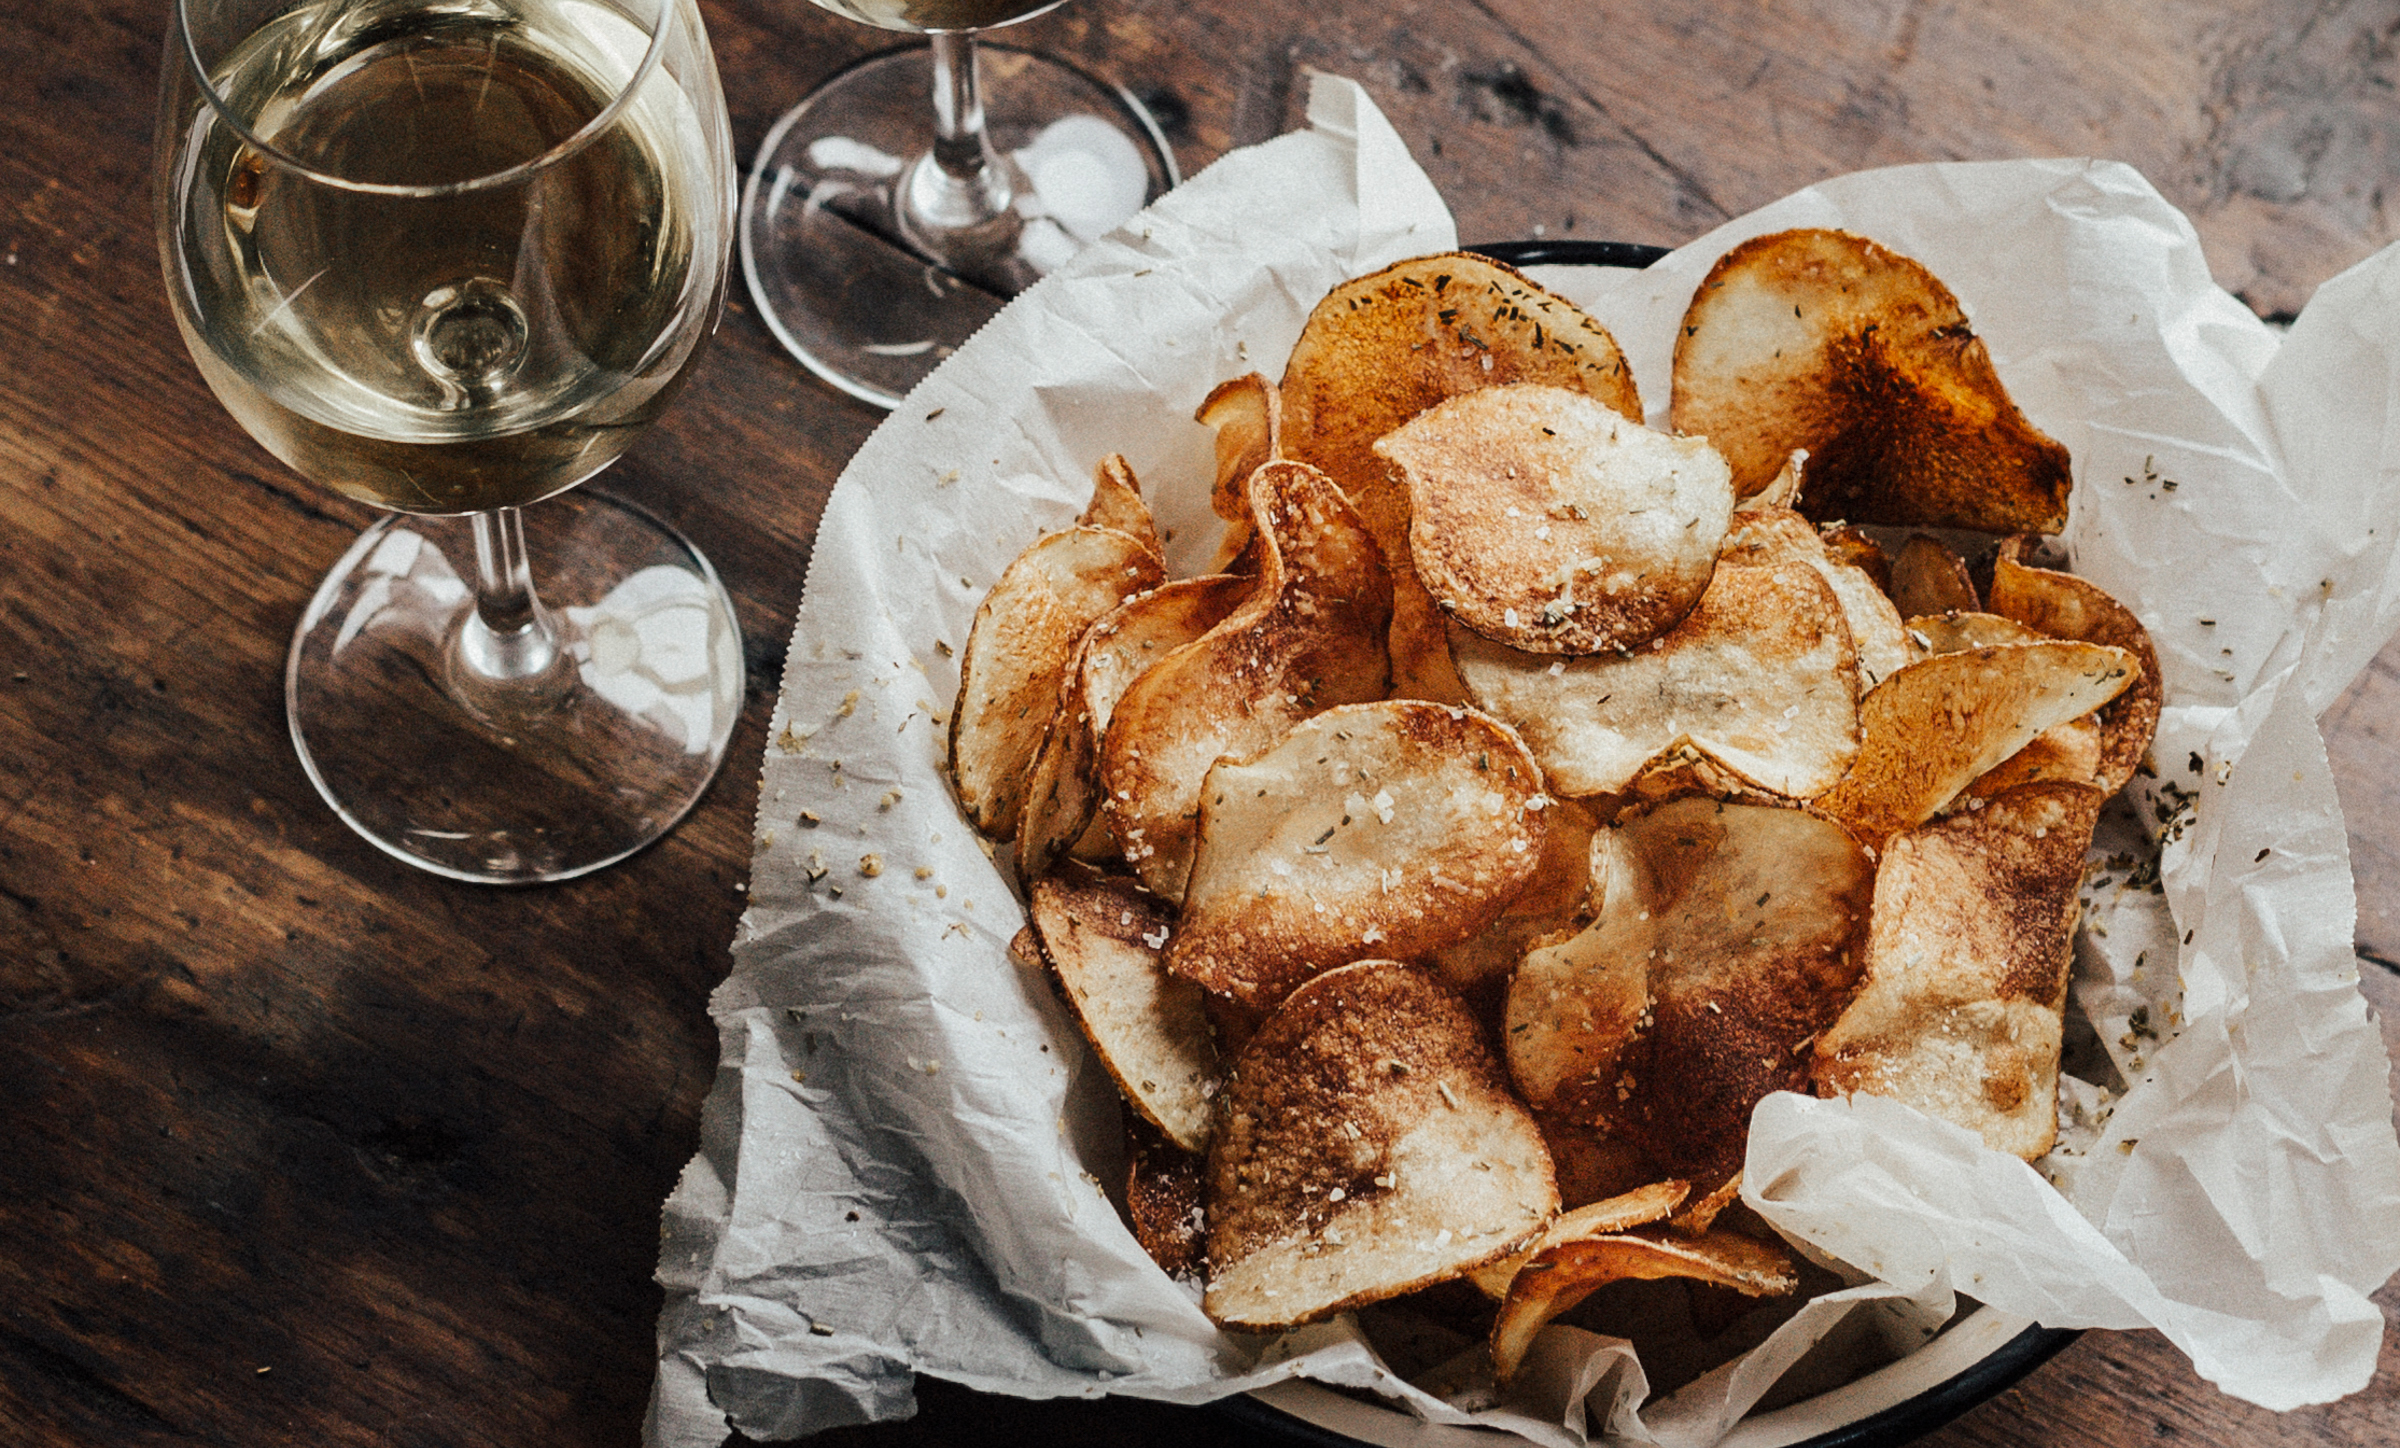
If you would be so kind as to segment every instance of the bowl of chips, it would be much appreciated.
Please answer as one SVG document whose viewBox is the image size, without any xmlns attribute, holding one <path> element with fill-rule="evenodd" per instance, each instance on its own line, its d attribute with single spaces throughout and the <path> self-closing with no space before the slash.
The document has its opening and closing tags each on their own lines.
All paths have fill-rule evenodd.
<svg viewBox="0 0 2400 1448">
<path fill-rule="evenodd" d="M 2186 621 L 2185 580 L 2228 586 L 2207 545 L 2164 565 L 2197 497 L 2226 498 L 2283 467 L 2196 356 L 2255 381 L 2255 320 L 2187 276 L 2195 253 L 2137 177 L 2065 163 L 1885 176 L 1810 194 L 1643 270 L 1575 282 L 1456 254 L 1432 193 L 1355 90 L 1331 90 L 1316 129 L 1228 159 L 960 353 L 862 452 L 825 515 L 768 751 L 751 906 L 716 1013 L 726 1048 L 707 1143 L 668 1207 L 658 1420 L 775 1436 L 897 1411 L 914 1371 L 1004 1391 L 1331 1399 L 1396 1422 L 1509 1428 L 1543 1442 L 1582 1423 L 1693 1444 L 1925 1411 L 2056 1345 L 2028 1325 L 2160 1325 L 2237 1392 L 2316 1391 L 2353 1366 L 2327 1335 L 2276 1331 L 2276 1362 L 2227 1349 L 2228 1265 L 2177 1261 L 2178 1232 L 2239 1221 L 2338 1296 L 2375 1274 L 2384 1149 L 2326 1165 L 2305 1220 L 2242 1201 L 2208 1164 L 2298 1094 L 2371 1147 L 2390 1104 L 2308 1076 L 2381 1045 L 2348 1018 L 2243 1068 L 2259 1100 L 2227 1114 L 2177 1067 L 2230 1045 L 2211 928 L 2241 934 L 2247 978 L 2308 981 L 2332 968 L 2309 912 L 2324 873 L 2262 879 L 2277 851 L 2319 862 L 2331 787 L 2279 730 L 2275 640 L 2309 631 L 2290 611 Z M 2364 598 L 2389 555 L 2358 549 L 2319 596 Z M 2273 538 L 2234 551 L 2278 574 L 2329 562 Z M 2272 811 L 2234 809 L 2245 780 L 2288 777 Z"/>
</svg>

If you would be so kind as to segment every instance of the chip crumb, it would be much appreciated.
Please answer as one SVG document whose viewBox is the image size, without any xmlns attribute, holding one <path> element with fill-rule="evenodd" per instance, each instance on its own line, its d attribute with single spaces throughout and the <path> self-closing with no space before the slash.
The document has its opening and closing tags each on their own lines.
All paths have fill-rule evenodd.
<svg viewBox="0 0 2400 1448">
<path fill-rule="evenodd" d="M 872 878 L 880 875 L 883 868 L 883 861 L 880 854 L 871 852 L 861 856 L 859 863 L 859 871 L 864 876 Z"/>
</svg>

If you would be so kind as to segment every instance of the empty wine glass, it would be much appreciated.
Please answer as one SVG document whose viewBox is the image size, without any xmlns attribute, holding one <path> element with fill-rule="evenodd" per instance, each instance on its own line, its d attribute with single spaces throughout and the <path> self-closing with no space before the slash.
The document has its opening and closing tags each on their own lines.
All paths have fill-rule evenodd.
<svg viewBox="0 0 2400 1448">
<path fill-rule="evenodd" d="M 1050 56 L 976 41 L 977 32 L 1040 14 L 1061 0 L 812 0 L 825 9 L 881 28 L 925 33 L 928 43 L 870 56 L 827 79 L 778 122 L 762 146 L 743 196 L 742 256 L 751 291 L 769 328 L 814 373 L 852 396 L 889 408 L 1019 291 L 1177 183 L 1173 154 L 1153 117 L 1132 94 Z"/>
<path fill-rule="evenodd" d="M 566 878 L 618 860 L 669 829 L 701 794 L 721 761 L 743 688 L 742 657 L 730 603 L 705 558 L 645 510 L 585 491 L 522 513 L 615 461 L 672 398 L 721 308 L 734 214 L 729 134 L 714 64 L 691 0 L 177 0 L 168 38 L 154 193 L 167 286 L 185 341 L 212 390 L 253 436 L 302 475 L 395 513 L 367 530 L 325 580 L 300 622 L 287 660 L 286 711 L 303 767 L 342 819 L 400 860 L 455 878 L 505 883 Z"/>
</svg>

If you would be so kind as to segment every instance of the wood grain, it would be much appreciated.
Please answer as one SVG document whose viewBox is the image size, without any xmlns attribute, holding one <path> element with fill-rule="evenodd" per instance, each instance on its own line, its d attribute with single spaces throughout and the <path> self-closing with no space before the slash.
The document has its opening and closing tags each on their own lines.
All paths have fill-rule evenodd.
<svg viewBox="0 0 2400 1448">
<path fill-rule="evenodd" d="M 729 768 L 696 815 L 663 844 L 589 881 L 511 892 L 468 889 L 414 873 L 359 842 L 323 808 L 289 751 L 280 710 L 287 634 L 319 577 L 370 515 L 287 473 L 241 434 L 200 383 L 167 316 L 147 207 L 162 3 L 0 4 L 0 409 L 0 1443 L 35 1445 L 622 1445 L 636 1441 L 651 1374 L 657 1208 L 693 1149 L 717 1045 L 705 1010 L 739 912 L 765 720 L 824 497 L 878 416 L 808 380 L 736 297 L 714 348 L 671 415 L 605 482 L 684 528 L 716 562 L 738 602 L 753 681 Z M 2066 153 L 2130 160 L 2193 218 L 2221 282 L 2273 315 L 2395 234 L 2385 187 L 2400 130 L 2400 3 L 1880 3 L 1858 0 L 1647 0 L 1643 3 L 1079 0 L 1007 38 L 1065 53 L 1142 94 L 1164 117 L 1185 171 L 1295 123 L 1312 67 L 1364 81 L 1450 199 L 1470 240 L 1565 234 L 1675 243 L 1815 179 L 1866 165 Z M 2400 1443 L 2400 1363 L 2345 1403 L 2276 1417 L 2216 1395 L 2154 1334 L 2092 1334 L 2032 1378 L 1929 1440 L 1941 1444 Z M 2400 656 L 2388 651 L 2326 718 L 2359 872 L 2365 986 L 2390 1029 L 2400 984 Z M 1021 1403 L 928 1383 L 919 1419 L 828 1435 L 827 1444 L 1244 1442 L 1222 1416 L 1134 1403 Z M 745 158 L 778 113 L 819 77 L 888 40 L 793 0 L 713 0 L 705 8 Z"/>
</svg>

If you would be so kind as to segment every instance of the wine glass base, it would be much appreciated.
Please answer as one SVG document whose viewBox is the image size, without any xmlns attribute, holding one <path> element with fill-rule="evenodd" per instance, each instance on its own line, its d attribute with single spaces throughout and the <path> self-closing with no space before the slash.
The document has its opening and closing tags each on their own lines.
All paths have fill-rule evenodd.
<svg viewBox="0 0 2400 1448">
<path fill-rule="evenodd" d="M 742 701 L 745 668 L 731 603 L 709 563 L 680 535 L 637 507 L 586 489 L 549 500 L 521 514 L 533 575 L 564 655 L 547 688 L 479 693 L 470 707 L 454 685 L 459 637 L 474 613 L 475 545 L 469 518 L 390 515 L 366 531 L 323 582 L 297 629 L 287 663 L 286 712 L 302 764 L 329 806 L 364 838 L 407 864 L 455 879 L 498 884 L 562 880 L 612 864 L 665 833 L 693 806 L 717 772 Z"/>
<path fill-rule="evenodd" d="M 1174 159 L 1154 119 L 1130 94 L 1051 57 L 984 42 L 977 46 L 987 131 L 1016 188 L 1014 238 L 1008 254 L 979 264 L 939 263 L 906 240 L 895 209 L 895 189 L 934 142 L 931 55 L 923 45 L 872 55 L 828 79 L 778 122 L 765 140 L 745 188 L 740 249 L 752 296 L 769 328 L 812 372 L 843 391 L 887 409 L 985 323 L 1023 284 L 1048 272 L 1177 183 Z"/>
</svg>

